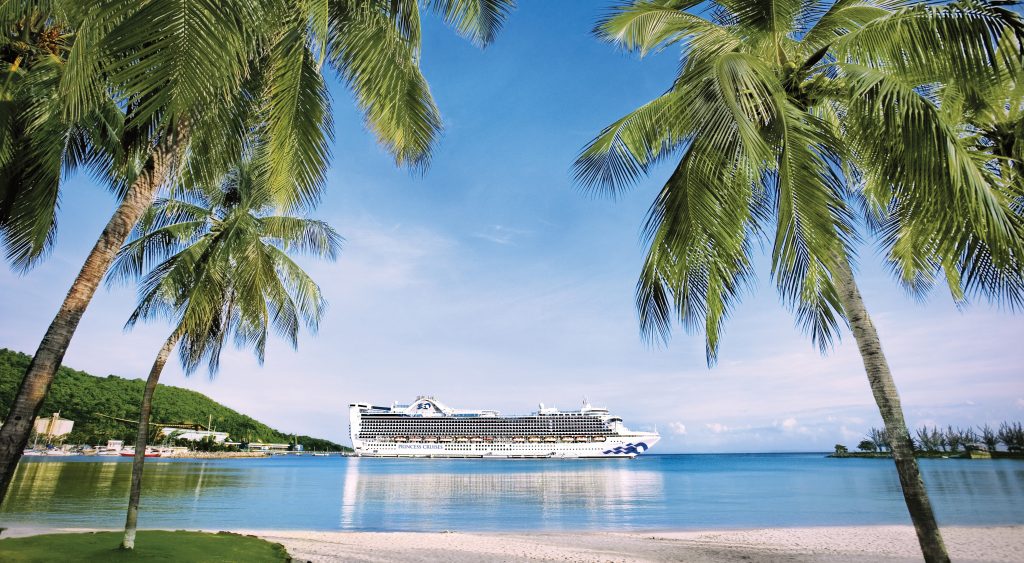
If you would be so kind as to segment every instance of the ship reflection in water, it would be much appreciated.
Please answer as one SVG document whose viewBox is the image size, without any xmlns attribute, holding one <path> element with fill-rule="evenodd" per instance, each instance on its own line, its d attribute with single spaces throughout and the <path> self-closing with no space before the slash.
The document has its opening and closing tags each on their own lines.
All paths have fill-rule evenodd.
<svg viewBox="0 0 1024 563">
<path fill-rule="evenodd" d="M 150 528 L 189 529 L 259 529 L 457 531 L 637 530 L 886 524 L 906 524 L 908 520 L 897 477 L 889 460 L 826 459 L 822 454 L 753 454 L 749 455 L 644 455 L 632 460 L 489 460 L 299 457 L 233 460 L 158 460 L 147 462 L 139 525 Z M 131 471 L 131 459 L 111 461 L 83 457 L 64 461 L 52 458 L 22 461 L 0 512 L 0 526 L 117 527 L 123 523 Z M 921 465 L 939 520 L 949 525 L 991 525 L 1024 524 L 1024 464 L 1015 460 L 923 460 Z"/>
<path fill-rule="evenodd" d="M 589 524 L 605 528 L 631 524 L 632 516 L 642 511 L 643 506 L 661 503 L 664 496 L 664 480 L 661 472 L 640 470 L 615 461 L 597 462 L 477 461 L 461 462 L 463 467 L 473 467 L 472 472 L 449 472 L 449 462 L 350 458 L 345 471 L 342 490 L 340 528 L 345 529 L 438 529 L 438 523 L 461 521 L 460 515 L 472 514 L 477 528 L 528 528 L 561 529 L 564 525 L 564 514 L 574 514 L 573 528 Z M 519 464 L 524 471 L 508 472 L 509 464 Z M 409 473 L 401 473 L 402 466 L 408 466 Z M 432 463 L 439 466 L 431 472 Z"/>
</svg>

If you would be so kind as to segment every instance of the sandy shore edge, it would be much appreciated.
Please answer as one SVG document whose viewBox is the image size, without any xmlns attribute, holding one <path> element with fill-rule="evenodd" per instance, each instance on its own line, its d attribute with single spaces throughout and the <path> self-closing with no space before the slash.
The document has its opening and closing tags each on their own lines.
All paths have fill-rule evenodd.
<svg viewBox="0 0 1024 563">
<path fill-rule="evenodd" d="M 297 561 L 326 562 L 419 562 L 450 561 L 456 563 L 484 561 L 574 561 L 655 562 L 684 561 L 697 563 L 727 561 L 846 562 L 908 562 L 921 560 L 912 526 L 845 526 L 841 527 L 774 528 L 767 529 L 654 532 L 572 532 L 502 533 L 451 532 L 351 532 L 286 530 L 232 530 L 283 544 Z M 944 527 L 943 534 L 954 561 L 988 562 L 1018 562 L 1024 560 L 1024 526 L 1000 526 L 996 527 Z M 1 538 L 60 532 L 83 532 L 97 529 L 13 526 L 2 534 Z"/>
</svg>

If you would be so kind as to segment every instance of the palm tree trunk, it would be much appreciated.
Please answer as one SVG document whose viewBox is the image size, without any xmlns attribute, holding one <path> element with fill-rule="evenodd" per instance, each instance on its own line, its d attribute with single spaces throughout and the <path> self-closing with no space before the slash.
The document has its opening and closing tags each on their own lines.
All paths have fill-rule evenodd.
<svg viewBox="0 0 1024 563">
<path fill-rule="evenodd" d="M 905 422 L 898 393 L 880 343 L 878 334 L 867 312 L 851 268 L 847 260 L 841 256 L 837 261 L 836 281 L 840 299 L 859 349 L 872 392 L 882 417 L 889 440 L 889 448 L 894 459 L 904 496 L 925 560 L 929 563 L 949 562 L 949 558 L 924 485 L 914 453 L 911 438 Z"/>
<path fill-rule="evenodd" d="M 153 201 L 159 188 L 170 177 L 189 135 L 189 121 L 182 119 L 173 131 L 154 147 L 144 170 L 133 182 L 91 251 L 55 317 L 48 328 L 30 364 L 0 432 L 0 504 L 4 499 L 31 432 L 33 424 L 78 325 L 85 311 L 118 251 L 144 212 Z"/>
<path fill-rule="evenodd" d="M 175 331 L 162 346 L 153 364 L 145 386 L 140 411 L 140 417 L 135 445 L 135 451 L 133 461 L 130 493 L 123 540 L 120 548 L 130 550 L 134 548 L 145 455 L 147 445 L 152 401 L 160 376 L 171 352 L 180 338 L 180 331 Z"/>
</svg>

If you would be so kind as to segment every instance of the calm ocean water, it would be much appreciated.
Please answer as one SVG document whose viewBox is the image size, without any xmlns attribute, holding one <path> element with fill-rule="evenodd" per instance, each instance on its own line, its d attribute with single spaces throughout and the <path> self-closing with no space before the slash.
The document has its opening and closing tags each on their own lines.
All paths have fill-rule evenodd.
<svg viewBox="0 0 1024 563">
<path fill-rule="evenodd" d="M 752 454 L 748 455 L 646 455 L 634 460 L 416 460 L 303 457 L 212 461 L 148 460 L 140 525 L 145 527 L 424 531 L 690 529 L 909 523 L 891 460 L 825 458 L 822 454 Z M 113 527 L 122 525 L 130 472 L 130 460 L 98 461 L 94 458 L 36 459 L 23 460 L 5 504 L 0 509 L 0 524 Z M 1024 462 L 1011 460 L 950 460 L 921 460 L 922 468 L 940 523 L 948 525 L 1024 524 Z"/>
</svg>

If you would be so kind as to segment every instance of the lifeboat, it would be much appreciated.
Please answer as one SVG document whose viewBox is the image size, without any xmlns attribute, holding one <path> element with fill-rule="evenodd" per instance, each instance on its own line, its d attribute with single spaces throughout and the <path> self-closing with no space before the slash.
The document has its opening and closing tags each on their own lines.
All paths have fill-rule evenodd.
<svg viewBox="0 0 1024 563">
<path fill-rule="evenodd" d="M 587 442 L 589 438 L 585 437 L 579 436 L 575 438 L 576 443 L 577 442 Z"/>
<path fill-rule="evenodd" d="M 424 442 L 436 442 L 438 441 L 438 437 L 434 436 L 428 436 L 424 437 Z"/>
<path fill-rule="evenodd" d="M 469 441 L 469 439 L 465 437 L 458 437 L 454 440 L 457 442 L 461 443 L 465 443 Z"/>
<path fill-rule="evenodd" d="M 551 436 L 543 438 L 545 439 L 542 440 L 547 443 L 553 443 L 558 441 L 559 440 L 555 437 Z"/>
<path fill-rule="evenodd" d="M 593 439 L 594 442 L 602 442 L 606 441 L 606 438 L 602 436 L 597 436 L 593 437 Z"/>
<path fill-rule="evenodd" d="M 441 442 L 453 442 L 453 438 L 449 436 L 443 436 L 445 437 L 440 437 L 439 440 Z"/>
<path fill-rule="evenodd" d="M 564 436 L 566 437 L 562 437 L 561 440 L 563 442 L 573 442 L 574 440 L 574 438 L 570 436 Z"/>
<path fill-rule="evenodd" d="M 392 439 L 396 442 L 407 442 L 408 440 L 408 438 L 404 436 L 397 436 Z"/>
<path fill-rule="evenodd" d="M 483 438 L 477 437 L 472 437 L 471 439 L 470 437 L 470 442 L 477 443 L 483 442 Z"/>
<path fill-rule="evenodd" d="M 409 442 L 422 442 L 423 438 L 419 436 L 410 436 L 409 438 Z"/>
<path fill-rule="evenodd" d="M 494 438 L 489 436 L 485 437 L 482 439 L 486 442 L 493 442 L 494 440 Z"/>
<path fill-rule="evenodd" d="M 541 438 L 536 436 L 531 436 L 527 438 L 527 441 L 533 443 L 537 443 L 541 442 Z"/>
<path fill-rule="evenodd" d="M 525 438 L 523 437 L 518 436 L 512 438 L 512 442 L 519 443 L 525 442 Z"/>
</svg>

